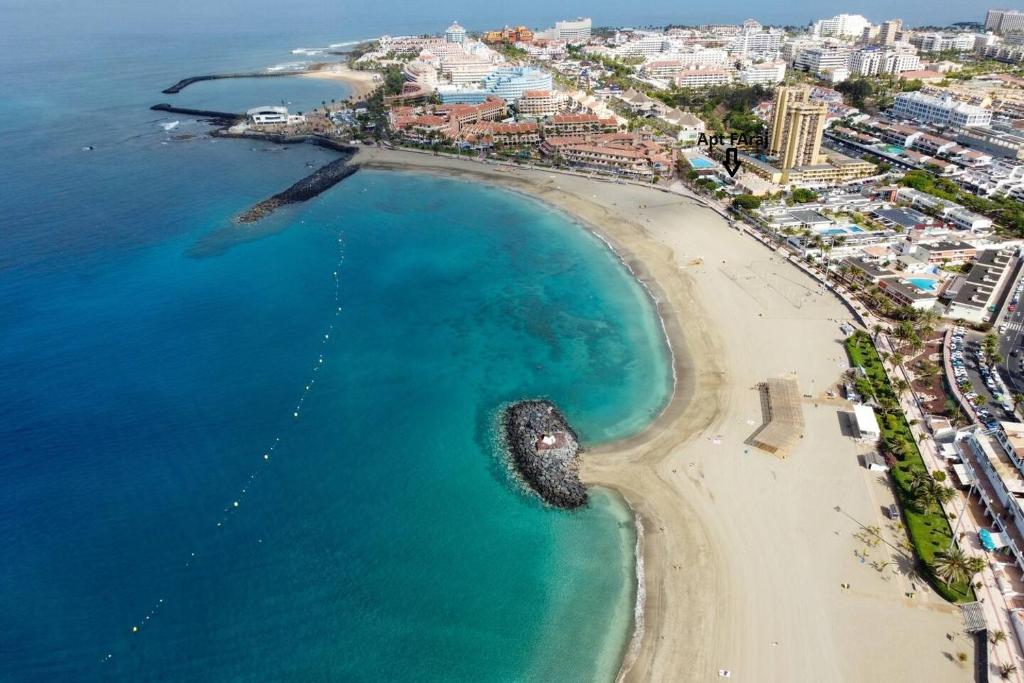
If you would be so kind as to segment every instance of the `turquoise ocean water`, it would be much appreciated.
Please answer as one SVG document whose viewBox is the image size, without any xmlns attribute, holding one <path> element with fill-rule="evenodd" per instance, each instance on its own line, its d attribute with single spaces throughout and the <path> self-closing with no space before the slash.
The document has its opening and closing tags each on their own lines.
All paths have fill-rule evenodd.
<svg viewBox="0 0 1024 683">
<path fill-rule="evenodd" d="M 601 680 L 614 675 L 633 611 L 633 525 L 620 501 L 599 490 L 588 508 L 571 514 L 547 510 L 509 480 L 495 440 L 495 417 L 502 404 L 528 395 L 557 400 L 588 444 L 636 433 L 658 412 L 670 391 L 670 371 L 657 320 L 641 288 L 605 247 L 565 216 L 513 193 L 435 177 L 363 171 L 314 201 L 282 211 L 243 241 L 230 228 L 230 217 L 331 159 L 328 151 L 211 140 L 187 118 L 169 135 L 148 105 L 170 99 L 157 91 L 183 76 L 212 70 L 257 68 L 291 59 L 286 48 L 314 41 L 231 36 L 80 38 L 70 34 L 31 53 L 28 33 L 1 78 L 0 133 L 6 141 L 0 176 L 5 227 L 0 233 L 0 498 L 0 680 Z M 189 97 L 238 108 L 267 102 L 270 80 L 199 91 Z M 280 97 L 291 100 L 346 96 L 336 83 L 304 82 Z"/>
</svg>

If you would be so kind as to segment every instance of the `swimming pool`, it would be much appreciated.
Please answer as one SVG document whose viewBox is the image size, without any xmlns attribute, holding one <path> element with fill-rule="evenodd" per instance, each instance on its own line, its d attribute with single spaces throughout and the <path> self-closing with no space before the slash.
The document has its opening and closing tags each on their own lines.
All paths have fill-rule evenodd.
<svg viewBox="0 0 1024 683">
<path fill-rule="evenodd" d="M 864 232 L 864 229 L 856 225 L 851 224 L 846 226 L 838 226 L 818 231 L 819 235 L 828 237 L 846 235 Z"/>
<path fill-rule="evenodd" d="M 900 155 L 905 151 L 903 147 L 898 146 L 894 145 L 886 145 L 885 150 L 889 153 L 895 155 Z"/>
<path fill-rule="evenodd" d="M 703 157 L 695 157 L 689 158 L 688 161 L 692 168 L 702 170 L 714 168 L 714 163 L 710 160 Z"/>
<path fill-rule="evenodd" d="M 910 278 L 907 280 L 917 288 L 923 291 L 933 291 L 937 285 L 937 281 L 929 278 Z"/>
</svg>

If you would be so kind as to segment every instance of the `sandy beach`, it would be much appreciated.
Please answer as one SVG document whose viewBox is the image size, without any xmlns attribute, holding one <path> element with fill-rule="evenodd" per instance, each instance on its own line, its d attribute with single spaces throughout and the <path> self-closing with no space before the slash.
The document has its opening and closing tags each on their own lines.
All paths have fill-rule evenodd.
<svg viewBox="0 0 1024 683">
<path fill-rule="evenodd" d="M 376 74 L 374 72 L 354 70 L 346 64 L 335 63 L 315 65 L 310 71 L 300 74 L 301 77 L 308 78 L 332 80 L 343 82 L 351 89 L 351 95 L 356 101 L 368 95 L 377 87 L 378 83 L 375 79 Z"/>
<path fill-rule="evenodd" d="M 720 216 L 691 199 L 645 187 L 391 150 L 363 149 L 356 158 L 365 168 L 427 172 L 491 183 L 533 196 L 566 212 L 605 239 L 652 294 L 672 348 L 678 382 L 671 402 L 654 424 L 630 440 L 591 448 L 583 458 L 586 483 L 617 489 L 643 520 L 644 622 L 637 647 L 627 652 L 620 678 L 631 681 L 716 681 L 722 668 L 740 681 L 972 681 L 972 663 L 958 663 L 958 652 L 974 656 L 957 611 L 908 575 L 912 564 L 881 512 L 893 500 L 883 475 L 863 469 L 857 456 L 864 449 L 842 431 L 842 415 L 850 406 L 826 395 L 847 366 L 839 323 L 852 317 L 841 303 L 773 251 L 733 229 Z M 744 443 L 763 422 L 758 382 L 795 372 L 803 395 L 804 436 L 785 461 Z M 854 536 L 866 525 L 880 526 L 887 543 L 869 549 Z"/>
</svg>

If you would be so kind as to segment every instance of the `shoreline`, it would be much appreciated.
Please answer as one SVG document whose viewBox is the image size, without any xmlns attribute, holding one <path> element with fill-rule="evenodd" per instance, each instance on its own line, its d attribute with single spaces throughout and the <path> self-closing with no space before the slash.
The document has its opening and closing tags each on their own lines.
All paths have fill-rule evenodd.
<svg viewBox="0 0 1024 683">
<path fill-rule="evenodd" d="M 634 604 L 631 628 L 622 647 L 622 659 L 615 681 L 644 680 L 647 676 L 633 669 L 646 649 L 653 659 L 653 634 L 645 638 L 646 624 L 651 621 L 648 580 L 659 583 L 658 570 L 651 566 L 647 554 L 651 544 L 644 529 L 656 529 L 659 516 L 645 507 L 643 494 L 623 486 L 624 482 L 589 471 L 586 463 L 595 454 L 622 454 L 633 451 L 632 462 L 637 462 L 641 452 L 655 449 L 663 454 L 666 446 L 675 446 L 691 438 L 714 419 L 717 413 L 690 416 L 687 411 L 699 386 L 710 390 L 722 370 L 707 371 L 694 363 L 689 350 L 695 340 L 687 340 L 677 313 L 685 310 L 690 323 L 701 316 L 696 298 L 683 296 L 681 291 L 670 294 L 661 284 L 671 277 L 671 249 L 656 248 L 661 279 L 651 270 L 651 254 L 640 254 L 627 243 L 628 228 L 620 232 L 609 228 L 616 218 L 609 213 L 602 222 L 561 200 L 553 193 L 546 194 L 514 173 L 503 174 L 492 166 L 464 166 L 476 162 L 454 160 L 402 151 L 361 149 L 352 162 L 368 170 L 387 170 L 397 172 L 421 172 L 485 182 L 539 201 L 560 212 L 605 244 L 644 290 L 658 319 L 671 369 L 671 390 L 661 411 L 638 432 L 627 437 L 588 448 L 581 474 L 586 485 L 607 488 L 623 501 L 633 518 L 637 540 L 634 550 Z M 679 196 L 679 202 L 698 205 L 694 199 Z M 693 427 L 683 428 L 683 422 L 692 416 Z M 711 358 L 710 348 L 701 348 L 702 355 Z M 381 160 L 382 155 L 396 160 Z M 438 160 L 449 163 L 429 163 Z"/>
<path fill-rule="evenodd" d="M 864 563 L 855 535 L 863 524 L 886 524 L 878 510 L 892 498 L 886 482 L 860 466 L 858 446 L 838 428 L 846 403 L 826 395 L 848 366 L 838 325 L 852 315 L 831 293 L 820 296 L 818 283 L 756 240 L 730 227 L 722 215 L 691 197 L 654 188 L 533 169 L 514 168 L 405 151 L 364 148 L 353 161 L 367 169 L 428 173 L 486 183 L 522 194 L 561 211 L 605 243 L 646 290 L 661 321 L 674 375 L 673 391 L 663 411 L 633 436 L 587 448 L 581 473 L 584 482 L 616 492 L 633 513 L 637 539 L 632 633 L 624 641 L 617 681 L 707 681 L 725 668 L 749 681 L 909 680 L 962 681 L 968 676 L 949 651 L 946 634 L 962 629 L 956 610 L 935 595 L 914 589 L 907 572 L 914 559 L 894 546 L 881 558 L 904 571 L 888 573 Z M 799 375 L 806 426 L 804 437 L 785 461 L 746 445 L 763 416 L 758 382 L 791 373 Z M 901 655 L 908 647 L 920 654 L 911 661 Z M 891 647 L 897 637 L 906 647 Z"/>
<path fill-rule="evenodd" d="M 350 97 L 353 101 L 358 101 L 369 95 L 380 85 L 377 81 L 374 72 L 360 71 L 353 69 L 344 63 L 322 63 L 311 66 L 309 70 L 294 74 L 299 77 L 317 79 L 340 81 L 350 88 L 351 92 Z"/>
</svg>

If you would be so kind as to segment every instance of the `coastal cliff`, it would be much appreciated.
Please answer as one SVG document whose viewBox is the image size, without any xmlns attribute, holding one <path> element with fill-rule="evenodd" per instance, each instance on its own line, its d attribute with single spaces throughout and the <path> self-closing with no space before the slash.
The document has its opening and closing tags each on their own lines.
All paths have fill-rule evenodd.
<svg viewBox="0 0 1024 683">
<path fill-rule="evenodd" d="M 355 153 L 351 148 L 340 158 L 325 165 L 285 190 L 258 203 L 238 216 L 235 222 L 244 224 L 257 222 L 281 206 L 305 201 L 318 195 L 356 172 L 359 166 L 347 164 Z"/>
<path fill-rule="evenodd" d="M 579 478 L 580 447 L 576 436 L 559 410 L 547 400 L 527 400 L 512 404 L 505 410 L 504 425 L 510 453 L 517 470 L 522 477 L 546 503 L 556 507 L 570 509 L 586 505 L 588 493 Z"/>
</svg>

